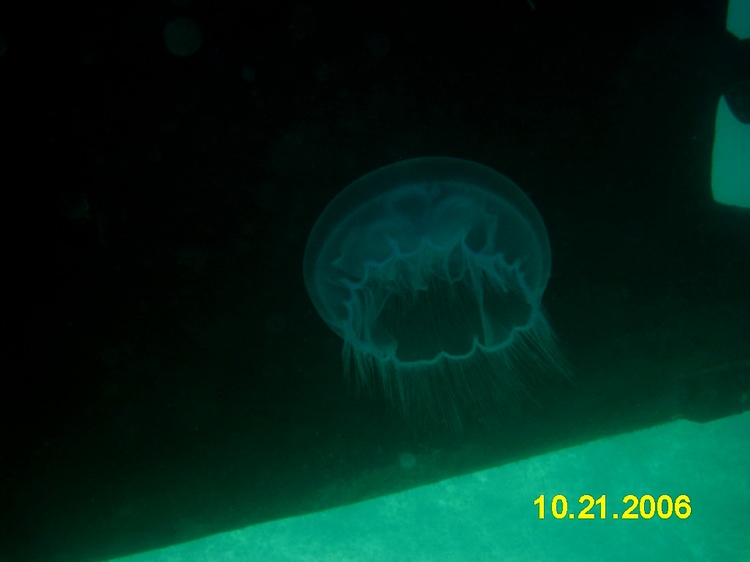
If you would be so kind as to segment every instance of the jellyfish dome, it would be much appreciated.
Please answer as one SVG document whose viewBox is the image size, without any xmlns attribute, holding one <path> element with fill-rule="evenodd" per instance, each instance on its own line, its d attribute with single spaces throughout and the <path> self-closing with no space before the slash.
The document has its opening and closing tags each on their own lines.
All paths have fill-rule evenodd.
<svg viewBox="0 0 750 562">
<path fill-rule="evenodd" d="M 433 157 L 402 161 L 371 172 L 345 188 L 327 206 L 310 232 L 304 258 L 304 278 L 309 295 L 320 316 L 343 341 L 343 366 L 361 389 L 383 388 L 387 396 L 405 412 L 459 424 L 466 413 L 511 405 L 526 391 L 529 378 L 540 372 L 565 373 L 564 361 L 540 303 L 550 274 L 550 246 L 544 222 L 531 201 L 509 178 L 485 166 L 461 159 Z"/>
</svg>

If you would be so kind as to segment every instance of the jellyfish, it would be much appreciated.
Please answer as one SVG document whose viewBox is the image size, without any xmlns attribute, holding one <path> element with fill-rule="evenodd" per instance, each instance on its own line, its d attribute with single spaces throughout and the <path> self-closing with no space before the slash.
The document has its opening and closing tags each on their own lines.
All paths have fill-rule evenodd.
<svg viewBox="0 0 750 562">
<path fill-rule="evenodd" d="M 313 226 L 307 242 L 303 266 L 305 284 L 314 307 L 328 326 L 343 340 L 343 369 L 360 391 L 379 390 L 404 413 L 460 426 L 466 417 L 511 409 L 529 394 L 530 382 L 543 373 L 567 376 L 567 365 L 541 303 L 550 274 L 551 256 L 548 235 L 541 216 L 529 198 L 507 177 L 484 165 L 456 158 L 430 157 L 405 160 L 378 169 L 354 181 L 330 202 Z"/>
</svg>

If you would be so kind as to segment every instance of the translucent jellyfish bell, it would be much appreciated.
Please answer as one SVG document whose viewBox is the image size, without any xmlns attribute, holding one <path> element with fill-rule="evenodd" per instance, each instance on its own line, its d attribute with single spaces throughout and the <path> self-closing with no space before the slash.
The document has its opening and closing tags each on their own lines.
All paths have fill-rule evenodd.
<svg viewBox="0 0 750 562">
<path fill-rule="evenodd" d="M 565 373 L 564 363 L 540 302 L 550 274 L 550 247 L 546 229 L 538 211 L 522 191 L 505 176 L 483 165 L 454 158 L 418 158 L 383 167 L 362 177 L 338 194 L 320 215 L 309 236 L 304 259 L 304 276 L 307 290 L 320 316 L 343 340 L 343 365 L 362 389 L 381 384 L 387 395 L 405 411 L 459 425 L 466 411 L 479 413 L 495 406 L 503 408 L 516 401 L 530 377 L 541 372 Z"/>
</svg>

